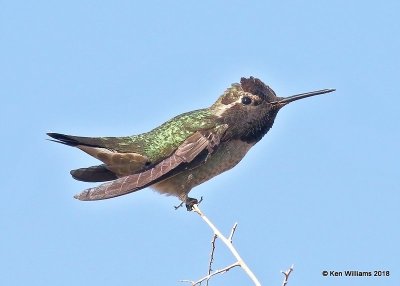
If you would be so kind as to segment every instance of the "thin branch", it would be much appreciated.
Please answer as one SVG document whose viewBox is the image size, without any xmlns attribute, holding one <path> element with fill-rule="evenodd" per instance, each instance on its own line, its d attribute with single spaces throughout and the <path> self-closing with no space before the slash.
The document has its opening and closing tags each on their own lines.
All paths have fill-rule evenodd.
<svg viewBox="0 0 400 286">
<path fill-rule="evenodd" d="M 215 226 L 203 213 L 199 208 L 197 204 L 193 204 L 192 210 L 198 214 L 209 226 L 213 231 L 215 235 L 217 235 L 221 240 L 228 248 L 237 260 L 237 261 L 234 265 L 238 264 L 246 273 L 250 278 L 256 286 L 261 286 L 261 284 L 258 280 L 257 278 L 244 261 L 240 256 L 239 254 L 229 239 L 222 235 L 222 234 Z M 233 229 L 231 233 L 235 233 Z"/>
<path fill-rule="evenodd" d="M 228 238 L 228 239 L 230 242 L 231 244 L 232 242 L 233 236 L 235 232 L 238 225 L 237 221 L 232 228 L 231 232 Z"/>
<path fill-rule="evenodd" d="M 288 280 L 290 275 L 293 271 L 294 269 L 294 265 L 293 265 L 286 271 L 281 271 L 282 274 L 284 274 L 284 279 L 282 283 L 282 286 L 286 286 L 288 284 Z"/>
<path fill-rule="evenodd" d="M 174 207 L 175 210 L 177 210 L 183 206 L 184 202 L 183 200 L 179 205 L 175 206 Z"/>
<path fill-rule="evenodd" d="M 229 271 L 231 269 L 240 265 L 238 261 L 222 269 L 216 271 L 202 278 L 197 281 L 185 280 L 181 280 L 178 282 L 182 282 L 191 283 L 192 286 L 201 285 L 201 283 L 207 280 L 207 281 L 212 277 L 219 274 L 222 274 Z"/>
<path fill-rule="evenodd" d="M 217 237 L 216 233 L 215 235 L 214 233 L 211 243 L 211 250 L 210 259 L 209 263 L 208 274 L 211 274 L 212 270 L 212 264 L 214 260 L 215 244 Z"/>
</svg>

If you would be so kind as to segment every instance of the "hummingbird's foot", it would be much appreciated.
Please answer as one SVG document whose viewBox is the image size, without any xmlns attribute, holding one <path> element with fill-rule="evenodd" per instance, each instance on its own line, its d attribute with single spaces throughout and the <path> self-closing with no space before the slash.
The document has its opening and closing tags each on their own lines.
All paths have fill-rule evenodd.
<svg viewBox="0 0 400 286">
<path fill-rule="evenodd" d="M 201 203 L 203 201 L 203 197 L 200 198 L 200 200 L 196 200 L 198 199 L 188 197 L 185 201 L 185 206 L 186 204 L 187 211 L 192 211 L 193 209 L 193 205 L 197 205 Z"/>
</svg>

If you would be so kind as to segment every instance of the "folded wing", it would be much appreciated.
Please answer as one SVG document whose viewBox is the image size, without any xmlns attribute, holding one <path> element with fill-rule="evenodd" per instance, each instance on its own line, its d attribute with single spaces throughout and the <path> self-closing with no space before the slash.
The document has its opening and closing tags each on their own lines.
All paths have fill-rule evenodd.
<svg viewBox="0 0 400 286">
<path fill-rule="evenodd" d="M 74 197 L 80 200 L 87 201 L 107 199 L 118 196 L 124 195 L 139 190 L 167 177 L 170 172 L 182 164 L 192 162 L 203 151 L 210 153 L 219 145 L 221 139 L 227 128 L 227 125 L 221 125 L 212 129 L 199 131 L 196 132 L 185 140 L 175 151 L 172 155 L 158 163 L 153 167 L 140 173 L 129 175 L 101 185 L 100 186 L 88 189 L 77 195 Z"/>
</svg>

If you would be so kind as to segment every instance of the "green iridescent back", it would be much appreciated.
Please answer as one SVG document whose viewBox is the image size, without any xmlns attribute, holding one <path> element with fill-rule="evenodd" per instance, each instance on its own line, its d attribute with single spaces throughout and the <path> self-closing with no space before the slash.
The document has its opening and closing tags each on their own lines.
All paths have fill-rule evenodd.
<svg viewBox="0 0 400 286">
<path fill-rule="evenodd" d="M 146 133 L 126 137 L 122 137 L 125 139 L 117 143 L 119 151 L 126 152 L 136 152 L 148 157 L 152 163 L 157 162 L 170 155 L 179 147 L 181 143 L 187 139 L 191 135 L 197 131 L 210 129 L 216 126 L 215 116 L 207 109 L 200 109 L 179 115 L 166 122 L 160 126 Z M 103 138 L 111 140 L 114 138 Z"/>
</svg>

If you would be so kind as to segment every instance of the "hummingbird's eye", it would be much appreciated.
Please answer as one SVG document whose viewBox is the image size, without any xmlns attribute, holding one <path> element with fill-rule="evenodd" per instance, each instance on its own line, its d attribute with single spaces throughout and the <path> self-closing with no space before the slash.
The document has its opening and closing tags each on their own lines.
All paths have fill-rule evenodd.
<svg viewBox="0 0 400 286">
<path fill-rule="evenodd" d="M 242 104 L 247 105 L 251 104 L 252 101 L 250 97 L 244 96 L 241 101 L 242 101 Z"/>
</svg>

